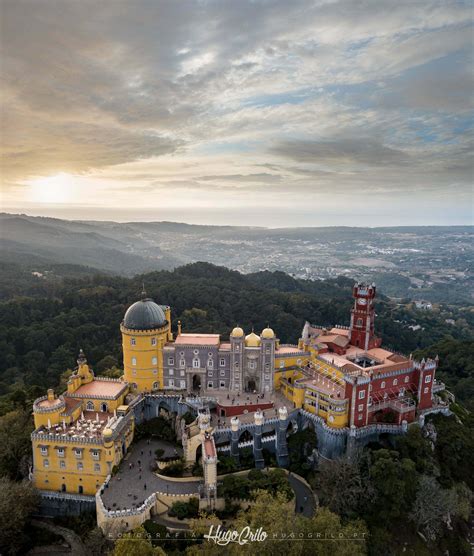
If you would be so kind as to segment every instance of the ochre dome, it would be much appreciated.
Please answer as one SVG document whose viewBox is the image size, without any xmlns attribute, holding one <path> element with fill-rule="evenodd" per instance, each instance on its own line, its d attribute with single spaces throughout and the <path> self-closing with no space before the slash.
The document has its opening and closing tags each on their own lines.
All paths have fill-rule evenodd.
<svg viewBox="0 0 474 556">
<path fill-rule="evenodd" d="M 275 336 L 274 331 L 270 328 L 268 327 L 264 329 L 261 334 L 261 337 L 265 339 L 273 339 Z"/>
<path fill-rule="evenodd" d="M 113 433 L 113 431 L 109 428 L 107 427 L 103 429 L 102 433 L 103 437 L 112 437 Z"/>
<path fill-rule="evenodd" d="M 123 323 L 124 327 L 133 330 L 150 330 L 162 327 L 166 324 L 166 318 L 163 309 L 151 299 L 145 298 L 131 305 L 126 312 Z"/>
<path fill-rule="evenodd" d="M 237 326 L 237 327 L 234 328 L 231 333 L 231 336 L 236 337 L 242 337 L 244 336 L 244 332 L 242 328 Z"/>
<path fill-rule="evenodd" d="M 245 339 L 245 345 L 248 347 L 259 347 L 260 345 L 260 337 L 256 334 L 253 332 L 249 334 L 248 334 Z"/>
</svg>

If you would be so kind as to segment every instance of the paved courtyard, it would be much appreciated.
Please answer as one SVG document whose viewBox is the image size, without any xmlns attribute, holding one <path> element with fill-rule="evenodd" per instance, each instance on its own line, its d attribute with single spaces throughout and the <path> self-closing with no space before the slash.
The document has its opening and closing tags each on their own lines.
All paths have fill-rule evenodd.
<svg viewBox="0 0 474 556">
<path fill-rule="evenodd" d="M 160 478 L 151 470 L 155 459 L 155 450 L 159 448 L 165 450 L 165 457 L 176 455 L 178 457 L 182 456 L 182 448 L 177 448 L 171 443 L 161 440 L 153 439 L 149 440 L 143 439 L 132 445 L 129 452 L 121 463 L 118 473 L 112 477 L 102 496 L 105 507 L 111 510 L 139 507 L 153 492 L 162 492 L 172 494 L 197 494 L 199 482 L 195 481 L 177 482 Z"/>
</svg>

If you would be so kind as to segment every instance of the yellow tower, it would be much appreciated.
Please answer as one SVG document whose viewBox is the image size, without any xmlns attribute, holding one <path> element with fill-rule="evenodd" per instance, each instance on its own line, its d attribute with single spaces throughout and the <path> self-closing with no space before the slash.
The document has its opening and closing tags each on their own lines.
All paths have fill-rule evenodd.
<svg viewBox="0 0 474 556">
<path fill-rule="evenodd" d="M 142 299 L 129 307 L 121 324 L 124 371 L 124 378 L 131 386 L 131 390 L 135 392 L 150 392 L 163 388 L 163 347 L 167 342 L 172 341 L 171 324 L 171 312 L 169 307 L 164 307 L 157 304 L 151 299 L 146 297 L 146 291 L 142 291 Z"/>
</svg>

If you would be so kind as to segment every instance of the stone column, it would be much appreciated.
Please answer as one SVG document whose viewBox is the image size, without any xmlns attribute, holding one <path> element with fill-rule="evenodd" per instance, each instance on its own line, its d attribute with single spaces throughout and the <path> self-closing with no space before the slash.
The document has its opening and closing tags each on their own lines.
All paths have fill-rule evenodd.
<svg viewBox="0 0 474 556">
<path fill-rule="evenodd" d="M 253 450 L 254 454 L 255 463 L 255 467 L 261 469 L 265 467 L 262 450 L 262 434 L 263 422 L 264 418 L 261 411 L 257 411 L 254 416 L 255 423 L 254 442 Z"/>
<path fill-rule="evenodd" d="M 279 467 L 288 467 L 289 463 L 289 458 L 287 441 L 286 434 L 288 426 L 288 412 L 286 407 L 281 407 L 279 410 L 279 421 L 277 426 L 276 435 L 276 446 L 277 450 L 276 452 L 277 460 Z"/>
<path fill-rule="evenodd" d="M 236 462 L 238 466 L 239 462 L 239 445 L 238 447 L 239 439 L 239 429 L 240 423 L 238 417 L 231 417 L 231 456 Z"/>
</svg>

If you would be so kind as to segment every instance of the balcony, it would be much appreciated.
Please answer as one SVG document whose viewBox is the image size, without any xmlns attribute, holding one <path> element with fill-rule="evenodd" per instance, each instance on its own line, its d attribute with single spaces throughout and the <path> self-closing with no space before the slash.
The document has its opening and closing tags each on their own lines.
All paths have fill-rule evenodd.
<svg viewBox="0 0 474 556">
<path fill-rule="evenodd" d="M 398 413 L 404 413 L 412 411 L 416 408 L 416 404 L 414 400 L 410 398 L 407 397 L 403 398 L 388 398 L 377 402 L 373 402 L 369 407 L 369 412 L 375 412 L 384 409 L 388 408 Z"/>
<path fill-rule="evenodd" d="M 432 387 L 432 391 L 433 393 L 437 393 L 445 390 L 446 386 L 443 382 L 436 380 L 435 380 Z"/>
</svg>

